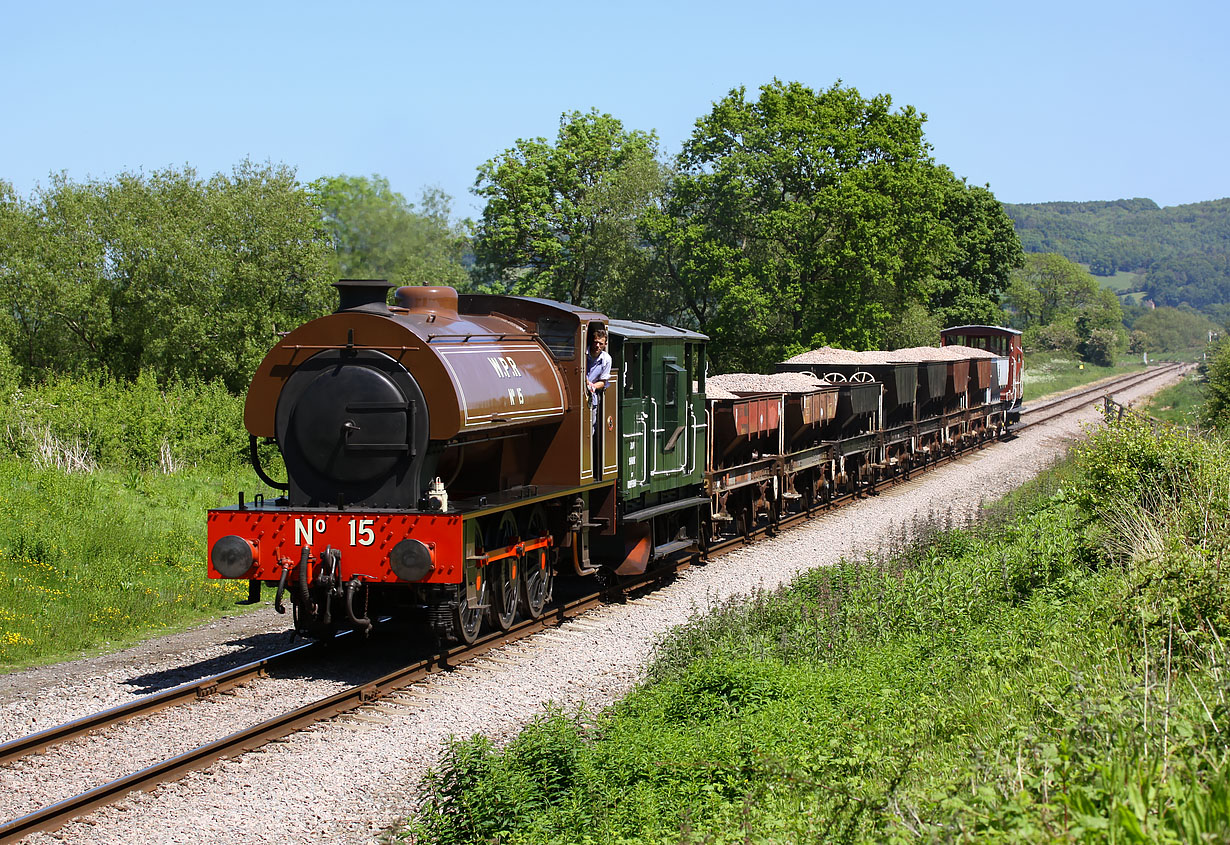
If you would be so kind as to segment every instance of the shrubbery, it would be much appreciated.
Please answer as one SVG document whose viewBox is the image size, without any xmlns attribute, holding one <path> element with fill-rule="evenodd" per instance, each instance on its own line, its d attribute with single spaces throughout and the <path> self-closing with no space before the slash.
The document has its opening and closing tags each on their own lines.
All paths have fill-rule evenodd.
<svg viewBox="0 0 1230 845">
<path fill-rule="evenodd" d="M 247 466 L 247 439 L 242 428 L 242 400 L 229 394 L 220 384 L 176 383 L 160 386 L 148 372 L 132 383 L 97 375 L 79 378 L 59 377 L 23 388 L 11 363 L 0 354 L 0 668 L 77 655 L 81 650 L 133 641 L 222 612 L 235 612 L 235 602 L 248 594 L 245 582 L 209 580 L 205 576 L 204 518 L 207 508 L 232 501 L 237 490 L 263 490 Z"/>
<path fill-rule="evenodd" d="M 1094 437 L 1072 466 L 995 509 L 991 525 L 978 532 L 951 532 L 938 524 L 879 558 L 813 571 L 780 592 L 738 600 L 684 625 L 662 641 L 644 686 L 600 717 L 550 713 L 501 750 L 484 740 L 457 741 L 429 782 L 425 802 L 406 834 L 415 841 L 482 842 L 1068 841 L 1145 842 L 1225 841 L 1230 834 L 1230 767 L 1225 644 L 1230 587 L 1225 574 L 1230 478 L 1224 443 L 1196 441 L 1129 422 Z"/>
<path fill-rule="evenodd" d="M 19 457 L 70 471 L 86 471 L 99 467 L 121 470 L 173 472 L 187 467 L 206 465 L 229 472 L 246 462 L 247 444 L 242 422 L 243 399 L 232 396 L 221 383 L 173 383 L 161 387 L 150 373 L 144 371 L 133 383 L 98 374 L 77 378 L 54 376 L 40 384 L 20 388 L 11 374 L 6 385 L 4 363 L 0 360 L 0 428 L 3 449 Z"/>
<path fill-rule="evenodd" d="M 1230 339 L 1223 338 L 1210 345 L 1207 354 L 1207 359 L 1201 369 L 1204 382 L 1205 404 L 1203 418 L 1206 423 L 1219 428 L 1230 428 Z"/>
</svg>

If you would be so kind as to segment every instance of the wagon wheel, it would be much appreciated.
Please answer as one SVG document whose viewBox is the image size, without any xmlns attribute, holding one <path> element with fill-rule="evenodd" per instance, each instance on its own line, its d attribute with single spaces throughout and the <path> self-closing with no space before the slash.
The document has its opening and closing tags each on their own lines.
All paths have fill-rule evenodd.
<svg viewBox="0 0 1230 845">
<path fill-rule="evenodd" d="M 711 521 L 706 520 L 702 514 L 698 531 L 698 546 L 702 560 L 708 560 L 708 554 L 713 542 L 713 531 Z"/>
<path fill-rule="evenodd" d="M 488 611 L 491 624 L 503 632 L 509 630 L 516 619 L 518 595 L 518 578 L 520 555 L 515 555 L 490 563 L 485 569 L 492 593 L 492 600 Z M 517 523 L 511 512 L 505 511 L 498 522 L 486 530 L 487 547 L 490 551 L 502 553 L 507 547 L 518 541 Z"/>
<path fill-rule="evenodd" d="M 745 542 L 750 541 L 752 521 L 749 509 L 740 509 L 736 524 L 737 528 L 737 533 L 742 536 Z"/>
<path fill-rule="evenodd" d="M 484 570 L 475 569 L 472 575 L 476 596 L 472 605 L 467 596 L 467 585 L 463 584 L 458 586 L 458 596 L 453 608 L 453 632 L 456 639 L 465 644 L 472 644 L 478 637 L 481 631 L 485 607 L 488 603 L 489 586 Z"/>
<path fill-rule="evenodd" d="M 518 581 L 519 589 L 519 605 L 522 615 L 529 619 L 536 619 L 541 616 L 546 605 L 552 598 L 554 576 L 547 547 L 533 550 L 527 554 L 522 562 Z M 536 540 L 550 533 L 545 512 L 541 506 L 536 506 L 530 513 L 521 536 L 527 540 Z"/>
</svg>

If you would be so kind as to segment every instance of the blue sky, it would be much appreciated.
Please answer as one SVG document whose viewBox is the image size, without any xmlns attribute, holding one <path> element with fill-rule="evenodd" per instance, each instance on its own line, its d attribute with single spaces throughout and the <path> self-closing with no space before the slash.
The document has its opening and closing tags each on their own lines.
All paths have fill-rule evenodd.
<svg viewBox="0 0 1230 845">
<path fill-rule="evenodd" d="M 657 131 L 664 151 L 673 155 L 701 115 L 734 86 L 754 89 L 776 77 L 823 89 L 839 80 L 867 96 L 884 93 L 927 114 L 926 133 L 936 160 L 1009 202 L 1147 197 L 1169 206 L 1230 196 L 1228 5 L 1214 2 L 920 2 L 840 3 L 757 2 L 493 3 L 296 2 L 86 3 L 0 0 L 0 177 L 27 196 L 54 171 L 81 180 L 190 164 L 204 175 L 227 170 L 245 157 L 291 164 L 305 181 L 327 174 L 381 174 L 412 201 L 429 185 L 453 195 L 455 214 L 477 216 L 480 207 L 469 192 L 478 165 L 525 137 L 554 137 L 561 112 L 597 107 L 632 128 Z"/>
</svg>

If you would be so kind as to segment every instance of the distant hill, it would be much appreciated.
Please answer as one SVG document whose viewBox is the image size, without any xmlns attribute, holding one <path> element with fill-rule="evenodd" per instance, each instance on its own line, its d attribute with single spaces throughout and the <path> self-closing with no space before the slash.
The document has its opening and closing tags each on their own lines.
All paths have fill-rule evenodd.
<svg viewBox="0 0 1230 845">
<path fill-rule="evenodd" d="M 1026 252 L 1054 252 L 1089 266 L 1094 275 L 1114 276 L 1117 271 L 1141 274 L 1141 291 L 1158 305 L 1189 306 L 1203 311 L 1224 324 L 1230 320 L 1230 198 L 1164 208 L 1149 199 L 1138 198 L 1099 202 L 1062 202 L 1031 204 L 1004 204 Z"/>
</svg>

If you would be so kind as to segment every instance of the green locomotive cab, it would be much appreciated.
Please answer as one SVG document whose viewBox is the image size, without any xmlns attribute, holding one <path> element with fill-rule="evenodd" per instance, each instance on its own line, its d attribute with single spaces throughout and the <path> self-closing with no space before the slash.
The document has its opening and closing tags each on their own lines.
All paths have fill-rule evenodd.
<svg viewBox="0 0 1230 845">
<path fill-rule="evenodd" d="M 707 518 L 708 502 L 703 490 L 708 425 L 704 393 L 706 336 L 697 333 L 648 322 L 611 320 L 609 326 L 612 363 L 621 375 L 617 396 L 618 408 L 618 463 L 617 520 L 625 527 L 623 548 L 601 549 L 601 556 L 608 560 L 616 557 L 622 561 L 617 571 L 624 575 L 642 571 L 649 560 L 700 543 L 702 509 Z"/>
</svg>

